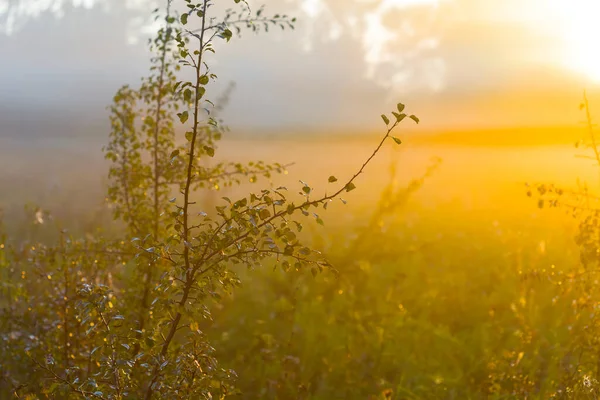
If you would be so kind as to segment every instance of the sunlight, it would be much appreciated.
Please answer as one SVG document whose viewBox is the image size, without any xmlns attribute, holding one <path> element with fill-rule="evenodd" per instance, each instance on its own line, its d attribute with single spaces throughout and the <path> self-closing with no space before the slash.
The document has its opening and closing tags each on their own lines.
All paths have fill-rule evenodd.
<svg viewBox="0 0 600 400">
<path fill-rule="evenodd" d="M 600 25 L 597 20 L 600 13 L 600 2 L 593 0 L 549 0 L 549 4 L 556 20 L 556 25 L 553 29 L 558 29 L 558 34 L 562 42 L 562 51 L 560 55 L 563 66 L 577 73 L 585 75 L 596 83 L 600 83 L 600 54 L 597 45 L 600 34 Z"/>
</svg>

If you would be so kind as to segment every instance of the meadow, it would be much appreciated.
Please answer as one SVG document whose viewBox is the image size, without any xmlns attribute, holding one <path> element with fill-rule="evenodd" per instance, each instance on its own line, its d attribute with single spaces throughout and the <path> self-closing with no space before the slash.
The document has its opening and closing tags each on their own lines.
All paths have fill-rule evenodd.
<svg viewBox="0 0 600 400">
<path fill-rule="evenodd" d="M 214 93 L 213 53 L 247 31 L 265 33 L 271 26 L 292 30 L 297 19 L 279 14 L 268 16 L 241 0 L 217 17 L 214 0 L 173 0 L 153 12 L 163 23 L 149 44 L 151 68 L 139 85 L 118 88 L 107 113 L 106 132 L 47 137 L 34 140 L 4 132 L 0 138 L 0 308 L 0 399 L 93 399 L 97 400 L 164 399 L 600 399 L 599 281 L 600 221 L 597 192 L 600 146 L 586 98 L 580 109 L 587 112 L 587 127 L 544 127 L 445 133 L 420 131 L 409 104 L 399 103 L 377 118 L 382 130 L 372 133 L 249 135 L 230 133 L 219 116 L 228 96 Z"/>
<path fill-rule="evenodd" d="M 537 201 L 527 196 L 526 182 L 554 182 L 574 188 L 577 178 L 593 180 L 595 172 L 587 160 L 577 159 L 574 147 L 562 142 L 536 145 L 486 143 L 469 145 L 433 138 L 412 145 L 410 136 L 401 149 L 392 147 L 370 167 L 347 198 L 348 204 L 335 204 L 325 218 L 325 227 L 309 224 L 306 238 L 329 257 L 340 276 L 327 273 L 314 277 L 307 271 L 285 273 L 268 265 L 248 271 L 239 270 L 244 285 L 229 292 L 211 306 L 212 320 L 201 323 L 221 363 L 237 372 L 236 385 L 243 398 L 313 399 L 354 398 L 435 399 L 524 398 L 585 398 L 567 392 L 589 391 L 589 398 L 595 398 L 595 383 L 588 389 L 583 382 L 596 382 L 597 367 L 578 360 L 590 344 L 583 342 L 596 316 L 582 305 L 593 306 L 595 293 L 577 290 L 581 262 L 575 240 L 578 220 L 560 209 L 538 209 Z M 2 192 L 6 223 L 23 238 L 43 237 L 43 225 L 33 226 L 21 209 L 25 199 L 45 206 L 71 230 L 82 232 L 104 225 L 108 231 L 121 229 L 110 217 L 102 193 L 106 164 L 89 145 L 73 149 L 31 154 L 14 159 L 3 153 L 3 170 L 16 172 L 3 178 L 28 183 L 13 192 Z M 276 176 L 262 185 L 277 185 L 307 177 L 321 183 L 327 175 L 346 176 L 368 152 L 372 136 L 342 138 L 224 139 L 220 156 L 241 162 L 251 157 L 271 162 L 292 163 L 286 175 Z M 215 196 L 233 196 L 252 184 L 244 184 L 238 188 L 197 194 L 199 202 Z M 76 168 L 85 158 L 87 167 L 85 180 Z M 436 166 L 427 177 L 421 178 L 432 164 Z M 390 203 L 388 210 L 377 206 Z"/>
</svg>

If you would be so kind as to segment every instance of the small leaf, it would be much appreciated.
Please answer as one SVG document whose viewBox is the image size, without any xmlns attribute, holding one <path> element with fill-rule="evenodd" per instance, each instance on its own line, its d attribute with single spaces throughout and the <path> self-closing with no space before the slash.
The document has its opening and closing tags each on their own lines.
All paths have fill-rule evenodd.
<svg viewBox="0 0 600 400">
<path fill-rule="evenodd" d="M 208 84 L 209 80 L 209 77 L 207 75 L 203 75 L 202 77 L 201 75 L 199 82 L 201 85 L 205 85 Z"/>
<path fill-rule="evenodd" d="M 349 182 L 345 187 L 346 192 L 349 192 L 355 189 L 356 187 L 354 183 L 353 182 Z"/>
<path fill-rule="evenodd" d="M 259 218 L 260 216 L 261 220 L 264 220 L 270 217 L 271 215 L 270 211 L 268 209 L 264 208 L 262 209 L 261 209 L 259 213 Z"/>
<path fill-rule="evenodd" d="M 188 120 L 189 116 L 187 111 L 183 111 L 185 112 L 179 113 L 177 114 L 179 118 L 181 123 L 185 123 Z"/>
<path fill-rule="evenodd" d="M 337 182 L 338 179 L 334 176 L 330 176 L 328 179 L 328 182 L 331 183 Z"/>
<path fill-rule="evenodd" d="M 418 124 L 420 121 L 418 117 L 414 115 L 410 115 L 409 118 L 411 118 L 414 122 Z"/>
<path fill-rule="evenodd" d="M 395 142 L 395 143 L 399 145 L 403 143 L 402 142 L 399 138 L 396 137 L 392 137 L 392 138 Z"/>
<path fill-rule="evenodd" d="M 307 247 L 304 247 L 299 250 L 299 254 L 302 255 L 307 256 L 311 254 L 311 250 Z"/>
<path fill-rule="evenodd" d="M 189 131 L 185 133 L 185 137 L 187 141 L 191 141 L 193 137 L 193 132 Z"/>
<path fill-rule="evenodd" d="M 199 88 L 196 94 L 196 101 L 199 101 L 204 95 L 206 91 L 207 90 L 203 87 L 199 87 Z M 211 121 L 215 121 L 213 120 L 211 119 Z M 209 124 L 211 123 L 210 121 Z"/>
<path fill-rule="evenodd" d="M 227 42 L 229 42 L 232 37 L 232 33 L 231 30 L 227 29 L 225 29 L 219 36 L 222 38 L 226 39 Z"/>
<path fill-rule="evenodd" d="M 215 152 L 214 148 L 208 146 L 204 146 L 203 149 L 205 150 L 206 154 L 212 157 L 214 156 Z"/>
<path fill-rule="evenodd" d="M 175 157 L 179 155 L 179 150 L 177 149 L 171 152 L 173 153 L 170 154 L 170 158 L 171 158 Z"/>
<path fill-rule="evenodd" d="M 295 210 L 295 206 L 292 204 L 288 204 L 287 209 L 288 210 L 286 210 L 289 215 L 293 214 Z"/>
<path fill-rule="evenodd" d="M 393 114 L 395 117 L 397 121 L 397 122 L 401 122 L 406 116 L 406 114 L 402 113 L 403 114 L 396 113 L 398 112 L 393 112 Z"/>
<path fill-rule="evenodd" d="M 186 88 L 184 91 L 183 95 L 184 97 L 184 101 L 189 102 L 191 101 L 192 91 L 190 88 Z"/>
<path fill-rule="evenodd" d="M 397 106 L 398 112 L 403 113 L 401 112 L 405 109 L 405 105 L 401 103 L 398 103 Z"/>
<path fill-rule="evenodd" d="M 182 24 L 185 25 L 187 24 L 188 20 L 188 14 L 183 14 L 180 19 Z"/>
<path fill-rule="evenodd" d="M 382 114 L 381 117 L 386 125 L 389 125 L 390 122 L 388 117 L 384 114 Z"/>
</svg>

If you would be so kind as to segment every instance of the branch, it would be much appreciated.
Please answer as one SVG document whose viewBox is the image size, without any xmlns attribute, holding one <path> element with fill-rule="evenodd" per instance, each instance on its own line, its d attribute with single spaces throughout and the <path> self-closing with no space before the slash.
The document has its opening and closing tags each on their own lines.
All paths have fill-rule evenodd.
<svg viewBox="0 0 600 400">
<path fill-rule="evenodd" d="M 72 383 L 66 379 L 60 376 L 53 370 L 42 364 L 33 358 L 31 356 L 27 355 L 35 364 L 42 369 L 48 372 L 57 380 L 65 384 L 67 384 L 72 391 L 81 395 L 85 397 L 90 397 L 102 400 L 109 400 L 104 397 L 93 392 L 86 391 L 78 388 Z"/>
</svg>

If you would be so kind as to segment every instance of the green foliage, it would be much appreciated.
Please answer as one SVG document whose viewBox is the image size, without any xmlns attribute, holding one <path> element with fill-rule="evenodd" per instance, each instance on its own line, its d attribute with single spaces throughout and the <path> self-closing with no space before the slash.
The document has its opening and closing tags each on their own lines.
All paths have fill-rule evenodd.
<svg viewBox="0 0 600 400">
<path fill-rule="evenodd" d="M 498 377 L 497 385 L 505 385 L 521 392 L 531 390 L 539 391 L 543 388 L 557 398 L 598 398 L 600 371 L 598 356 L 600 352 L 600 343 L 597 338 L 597 332 L 600 327 L 597 310 L 600 299 L 598 295 L 598 271 L 600 248 L 600 231 L 598 198 L 588 184 L 579 182 L 576 189 L 565 188 L 554 184 L 542 183 L 528 185 L 527 196 L 536 198 L 538 208 L 556 208 L 562 210 L 578 221 L 578 231 L 574 239 L 579 249 L 579 262 L 557 275 L 553 269 L 548 273 L 545 269 L 539 278 L 547 280 L 554 288 L 556 295 L 552 300 L 552 306 L 559 302 L 564 304 L 559 309 L 562 314 L 563 326 L 556 327 L 556 337 L 536 351 L 542 351 L 544 360 L 537 377 L 505 372 Z M 588 138 L 575 144 L 578 149 L 582 144 L 590 153 L 579 157 L 593 160 L 596 167 L 600 165 L 600 150 L 587 96 L 585 94 L 580 109 L 585 111 L 585 120 Z M 520 317 L 525 335 L 519 349 L 520 358 L 536 345 L 532 337 L 535 333 L 535 326 L 524 313 Z M 546 375 L 553 375 L 552 381 L 547 382 Z M 551 342 L 555 348 L 550 347 Z"/>
<path fill-rule="evenodd" d="M 240 269 L 254 270 L 266 264 L 283 271 L 310 271 L 313 277 L 332 268 L 321 252 L 308 246 L 300 237 L 306 219 L 325 224 L 317 212 L 340 195 L 356 188 L 355 181 L 380 150 L 402 118 L 389 125 L 378 146 L 357 171 L 330 194 L 319 195 L 304 181 L 296 197 L 283 187 L 254 190 L 237 199 L 226 198 L 207 213 L 191 198 L 194 191 L 207 192 L 238 184 L 285 171 L 285 165 L 254 162 L 244 165 L 237 163 L 211 163 L 225 130 L 217 114 L 222 105 L 211 101 L 211 84 L 217 77 L 210 68 L 210 54 L 217 51 L 220 40 L 228 42 L 245 27 L 253 31 L 268 31 L 269 27 L 293 28 L 295 20 L 281 15 L 264 18 L 262 7 L 253 14 L 245 1 L 236 0 L 237 9 L 227 11 L 221 19 L 212 13 L 215 0 L 182 0 L 188 12 L 176 17 L 168 0 L 163 26 L 149 45 L 153 55 L 149 76 L 143 79 L 139 88 L 124 86 L 117 91 L 110 109 L 111 132 L 104 153 L 110 163 L 107 203 L 124 227 L 123 237 L 108 240 L 99 233 L 79 240 L 56 226 L 58 243 L 16 243 L 3 236 L 0 263 L 5 283 L 2 301 L 0 360 L 12 360 L 1 368 L 1 380 L 17 398 L 152 399 L 222 398 L 235 393 L 235 371 L 220 366 L 204 326 L 212 319 L 211 308 L 241 284 Z M 34 219 L 49 229 L 50 216 L 38 210 Z M 192 80 L 181 80 L 180 69 L 192 72 Z M 336 183 L 338 178 L 330 177 L 328 183 Z"/>
</svg>

